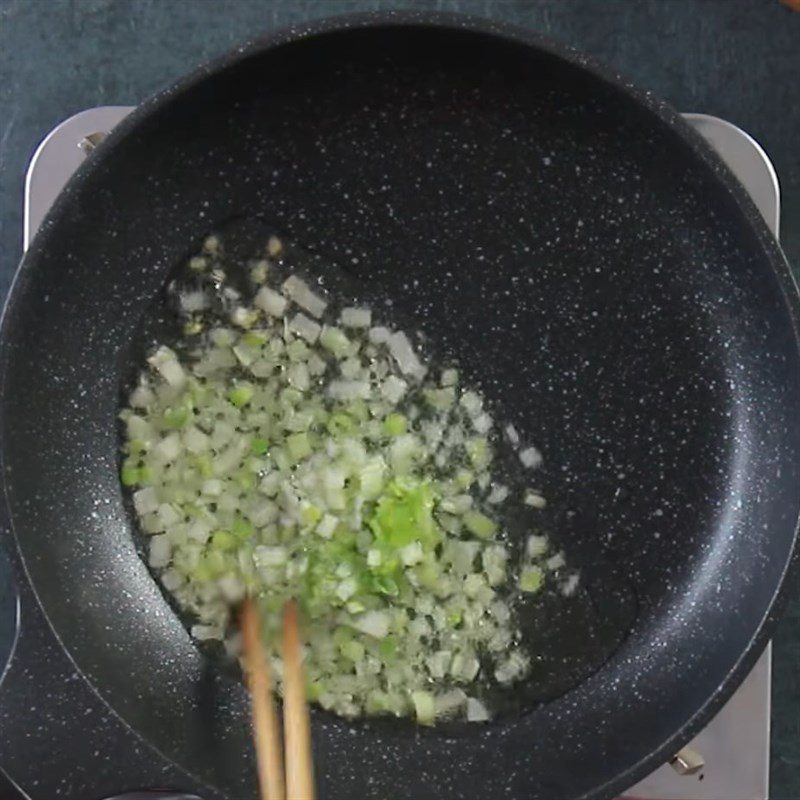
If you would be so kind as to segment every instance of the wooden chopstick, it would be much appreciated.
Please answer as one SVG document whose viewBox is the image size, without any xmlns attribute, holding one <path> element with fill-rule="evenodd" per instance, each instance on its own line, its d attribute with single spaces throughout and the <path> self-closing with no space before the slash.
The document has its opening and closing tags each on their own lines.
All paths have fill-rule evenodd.
<svg viewBox="0 0 800 800">
<path fill-rule="evenodd" d="M 283 678 L 284 700 L 284 735 L 286 766 L 286 786 L 288 800 L 314 800 L 315 795 L 314 786 L 309 713 L 306 697 L 298 619 L 297 604 L 292 600 L 288 600 L 284 606 L 283 621 Z"/>
<path fill-rule="evenodd" d="M 240 618 L 248 684 L 251 695 L 254 737 L 261 794 L 261 800 L 315 800 L 309 712 L 306 699 L 297 606 L 293 600 L 286 601 L 283 611 L 283 640 L 282 644 L 283 666 L 285 777 L 277 715 L 273 701 L 271 671 L 261 641 L 261 628 L 257 605 L 248 597 L 242 605 Z"/>
<path fill-rule="evenodd" d="M 250 598 L 246 598 L 241 609 L 240 623 L 242 632 L 248 684 L 251 696 L 254 735 L 261 800 L 285 800 L 283 765 L 278 719 L 273 700 L 271 671 L 261 643 L 259 614 L 255 604 Z"/>
</svg>

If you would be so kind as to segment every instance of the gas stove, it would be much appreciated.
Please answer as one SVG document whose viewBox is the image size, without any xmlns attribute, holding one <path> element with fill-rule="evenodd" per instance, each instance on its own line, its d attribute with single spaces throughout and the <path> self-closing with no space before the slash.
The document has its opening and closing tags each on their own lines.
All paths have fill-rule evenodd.
<svg viewBox="0 0 800 800">
<path fill-rule="evenodd" d="M 218 794 L 199 789 L 191 779 L 142 742 L 102 702 L 60 649 L 16 563 L 19 590 L 16 643 L 0 685 L 0 764 L 24 799 L 43 800 L 109 797 L 141 788 L 167 788 L 198 792 L 204 800 L 223 800 Z M 765 800 L 768 796 L 771 668 L 771 649 L 769 645 L 743 684 L 710 724 L 674 758 L 628 791 L 626 797 L 644 800 Z M 133 109 L 127 106 L 111 106 L 84 110 L 60 124 L 41 142 L 29 165 L 25 185 L 23 242 L 26 249 L 60 189 L 104 135 Z M 748 191 L 776 236 L 779 224 L 779 186 L 775 170 L 762 148 L 747 134 L 729 122 L 703 114 L 685 114 L 687 121 L 716 149 Z"/>
</svg>

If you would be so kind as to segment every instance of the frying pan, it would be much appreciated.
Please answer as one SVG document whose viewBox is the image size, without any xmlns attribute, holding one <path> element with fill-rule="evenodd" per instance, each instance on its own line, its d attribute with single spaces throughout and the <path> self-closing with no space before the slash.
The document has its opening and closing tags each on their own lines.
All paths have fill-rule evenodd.
<svg viewBox="0 0 800 800">
<path fill-rule="evenodd" d="M 317 712 L 313 724 L 321 798 L 608 798 L 668 758 L 723 704 L 758 656 L 774 623 L 797 535 L 800 503 L 800 303 L 786 263 L 751 202 L 717 158 L 671 109 L 583 58 L 525 32 L 460 17 L 391 14 L 339 18 L 279 33 L 223 57 L 147 101 L 103 143 L 62 193 L 22 262 L 3 318 L 1 417 L 4 498 L 30 582 L 62 646 L 102 698 L 139 736 L 199 780 L 231 797 L 255 797 L 245 694 L 240 682 L 195 646 L 138 555 L 138 535 L 117 478 L 119 438 L 115 418 L 169 276 L 210 230 L 225 230 L 232 245 L 248 248 L 261 230 L 274 229 L 319 258 L 321 281 L 339 274 L 388 301 L 428 338 L 457 356 L 466 377 L 546 455 L 538 481 L 551 502 L 545 524 L 582 572 L 582 595 L 572 604 L 544 608 L 535 622 L 542 678 L 492 725 L 425 730 L 397 721 L 348 722 Z"/>
</svg>

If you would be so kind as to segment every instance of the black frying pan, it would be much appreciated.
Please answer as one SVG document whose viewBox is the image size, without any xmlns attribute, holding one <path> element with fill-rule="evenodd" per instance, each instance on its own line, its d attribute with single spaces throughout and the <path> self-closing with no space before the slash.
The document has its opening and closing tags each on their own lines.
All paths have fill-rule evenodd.
<svg viewBox="0 0 800 800">
<path fill-rule="evenodd" d="M 543 659 L 546 690 L 521 692 L 518 705 L 488 727 L 420 731 L 407 724 L 352 723 L 318 713 L 313 725 L 322 798 L 609 797 L 666 759 L 717 710 L 747 672 L 767 640 L 796 538 L 800 497 L 800 361 L 797 294 L 786 263 L 750 201 L 717 159 L 671 109 L 570 53 L 521 32 L 456 18 L 391 15 L 330 21 L 273 36 L 207 67 L 143 104 L 99 149 L 63 192 L 21 265 L 3 320 L 1 413 L 5 494 L 19 548 L 42 606 L 67 652 L 109 705 L 143 738 L 189 772 L 233 797 L 255 797 L 244 689 L 196 648 L 137 555 L 135 531 L 118 482 L 116 411 L 169 273 L 212 228 L 227 227 L 233 240 L 273 227 L 370 292 L 386 297 L 433 341 L 457 354 L 466 374 L 545 454 L 544 488 L 552 503 L 548 525 L 583 571 L 584 591 L 571 613 L 553 612 Z"/>
</svg>

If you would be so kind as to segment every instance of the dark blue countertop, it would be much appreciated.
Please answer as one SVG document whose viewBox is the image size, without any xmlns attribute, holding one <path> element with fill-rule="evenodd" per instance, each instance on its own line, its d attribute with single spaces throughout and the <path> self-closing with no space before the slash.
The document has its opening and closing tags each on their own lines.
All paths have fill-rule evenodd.
<svg viewBox="0 0 800 800">
<path fill-rule="evenodd" d="M 586 51 L 685 111 L 700 111 L 726 118 L 751 133 L 764 147 L 776 165 L 783 189 L 782 241 L 796 275 L 800 276 L 800 18 L 775 0 L 426 0 L 390 3 L 343 0 L 0 0 L 0 298 L 4 298 L 21 253 L 22 195 L 25 167 L 37 143 L 57 122 L 86 107 L 109 104 L 133 104 L 198 63 L 260 32 L 296 21 L 347 11 L 407 7 L 469 12 L 521 24 Z M 775 800 L 800 799 L 800 569 L 793 576 L 793 599 L 775 637 L 772 750 L 772 795 Z M 0 665 L 11 646 L 13 596 L 8 568 L 0 552 Z"/>
</svg>

